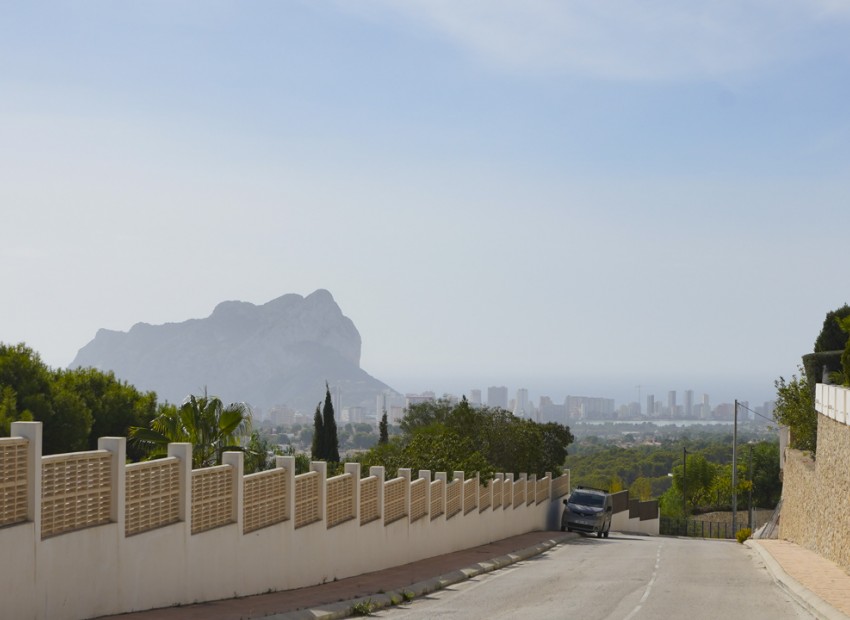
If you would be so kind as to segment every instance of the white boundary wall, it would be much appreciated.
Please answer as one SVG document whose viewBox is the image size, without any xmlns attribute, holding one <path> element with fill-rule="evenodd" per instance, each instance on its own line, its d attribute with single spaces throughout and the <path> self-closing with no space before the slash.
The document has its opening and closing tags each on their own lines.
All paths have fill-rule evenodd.
<svg viewBox="0 0 850 620">
<path fill-rule="evenodd" d="M 850 425 L 850 389 L 840 386 L 821 384 L 816 384 L 815 393 L 815 407 L 818 412 L 836 421 L 846 425 Z"/>
<path fill-rule="evenodd" d="M 295 530 L 294 457 L 279 457 L 278 466 L 287 469 L 289 520 L 243 535 L 243 482 L 241 453 L 226 453 L 224 463 L 233 467 L 236 473 L 234 523 L 191 535 L 191 445 L 171 444 L 168 455 L 180 458 L 180 522 L 131 536 L 125 537 L 124 508 L 126 447 L 124 438 L 101 438 L 98 448 L 112 452 L 112 518 L 110 523 L 42 539 L 41 532 L 41 446 L 41 423 L 15 422 L 11 434 L 29 439 L 28 470 L 37 474 L 28 476 L 28 521 L 0 528 L 0 614 L 1 618 L 72 620 L 304 587 L 369 572 L 483 544 L 526 532 L 558 528 L 561 500 L 553 497 L 551 479 L 545 500 L 508 507 L 462 510 L 451 518 L 426 516 L 411 523 L 409 517 L 383 525 L 383 484 L 379 487 L 381 518 L 360 526 L 359 484 L 355 493 L 355 518 L 328 529 L 325 505 L 320 506 L 321 520 Z M 323 503 L 326 478 L 325 463 L 313 463 L 313 469 L 319 472 Z M 408 480 L 406 507 L 410 508 L 410 470 L 399 474 Z M 360 465 L 350 463 L 346 469 L 360 479 Z M 383 468 L 373 468 L 370 473 L 384 479 Z M 431 472 L 422 471 L 417 476 L 431 478 Z"/>
</svg>

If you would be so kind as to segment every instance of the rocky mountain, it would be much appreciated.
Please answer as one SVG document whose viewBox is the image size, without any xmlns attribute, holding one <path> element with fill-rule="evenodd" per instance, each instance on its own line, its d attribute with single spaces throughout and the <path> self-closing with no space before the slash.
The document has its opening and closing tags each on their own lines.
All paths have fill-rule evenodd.
<svg viewBox="0 0 850 620">
<path fill-rule="evenodd" d="M 201 394 L 206 386 L 209 394 L 218 396 L 226 403 L 243 401 L 266 410 L 275 405 L 284 405 L 309 414 L 324 397 L 326 379 L 334 391 L 339 388 L 342 406 L 364 406 L 369 412 L 375 409 L 377 394 L 390 388 L 360 368 L 361 337 L 353 322 L 345 316 L 328 291 L 320 289 L 305 297 L 290 293 L 258 306 L 247 302 L 229 301 L 220 303 L 209 317 L 159 325 L 138 323 L 127 332 L 100 329 L 93 340 L 81 349 L 71 364 L 72 368 L 83 366 L 113 371 L 117 376 L 143 390 L 154 390 L 160 399 L 179 404 L 189 394 Z"/>
</svg>

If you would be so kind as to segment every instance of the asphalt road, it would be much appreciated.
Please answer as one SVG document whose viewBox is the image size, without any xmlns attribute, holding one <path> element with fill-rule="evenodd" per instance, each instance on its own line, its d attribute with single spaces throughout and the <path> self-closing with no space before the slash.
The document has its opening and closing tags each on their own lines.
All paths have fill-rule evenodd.
<svg viewBox="0 0 850 620">
<path fill-rule="evenodd" d="M 460 583 L 402 606 L 378 612 L 375 616 L 393 619 L 550 618 L 641 620 L 657 619 L 722 620 L 744 618 L 748 620 L 779 620 L 813 618 L 773 582 L 756 552 L 734 542 L 624 535 L 612 532 L 609 539 L 580 536 L 534 559 Z"/>
</svg>

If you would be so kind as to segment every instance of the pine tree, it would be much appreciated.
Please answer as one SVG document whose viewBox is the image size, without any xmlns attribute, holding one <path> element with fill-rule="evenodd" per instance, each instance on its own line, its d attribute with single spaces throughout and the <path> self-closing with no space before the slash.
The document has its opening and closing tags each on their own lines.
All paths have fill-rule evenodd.
<svg viewBox="0 0 850 620">
<path fill-rule="evenodd" d="M 318 403 L 314 415 L 314 430 L 311 451 L 312 458 L 315 460 L 324 460 L 326 456 L 325 430 L 322 415 L 320 411 L 320 406 Z"/>
<path fill-rule="evenodd" d="M 388 424 L 387 413 L 388 412 L 384 411 L 379 425 L 379 444 L 388 444 Z"/>
<path fill-rule="evenodd" d="M 338 441 L 337 428 L 334 416 L 334 411 L 328 384 L 326 382 L 326 395 L 323 412 L 324 440 L 324 448 L 325 452 L 324 457 L 327 461 L 336 463 L 340 462 L 340 458 L 338 446 Z"/>
</svg>

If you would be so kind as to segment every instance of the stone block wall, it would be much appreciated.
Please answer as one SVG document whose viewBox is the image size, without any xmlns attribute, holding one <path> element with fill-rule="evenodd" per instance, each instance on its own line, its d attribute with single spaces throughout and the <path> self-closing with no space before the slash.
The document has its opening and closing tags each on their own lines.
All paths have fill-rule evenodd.
<svg viewBox="0 0 850 620">
<path fill-rule="evenodd" d="M 780 525 L 780 538 L 792 541 L 829 559 L 841 566 L 845 571 L 850 572 L 850 426 L 823 414 L 818 414 L 817 460 L 797 450 L 787 449 L 783 487 L 783 504 Z"/>
</svg>

